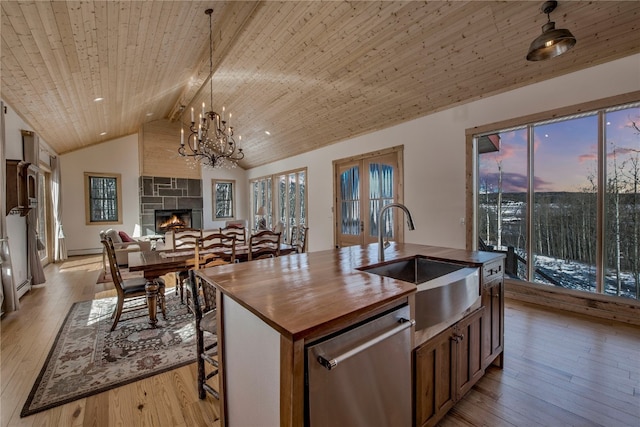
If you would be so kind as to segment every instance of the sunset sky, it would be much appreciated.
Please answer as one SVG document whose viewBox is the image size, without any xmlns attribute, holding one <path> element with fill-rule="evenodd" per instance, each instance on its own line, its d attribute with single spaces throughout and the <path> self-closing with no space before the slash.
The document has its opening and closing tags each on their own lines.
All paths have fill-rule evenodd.
<svg viewBox="0 0 640 427">
<path fill-rule="evenodd" d="M 598 115 L 590 116 L 535 126 L 534 131 L 534 187 L 536 191 L 582 191 L 591 187 L 588 177 L 597 175 L 596 165 L 598 125 Z M 481 188 L 487 182 L 492 191 L 497 191 L 498 173 L 498 162 L 502 161 L 503 181 L 503 189 L 505 193 L 526 191 L 527 181 L 526 155 L 527 151 L 527 129 L 520 129 L 500 134 L 500 152 L 481 154 L 479 167 Z M 612 164 L 613 150 L 616 149 L 616 161 L 619 166 L 632 156 L 640 157 L 640 134 L 630 126 L 632 121 L 640 123 L 640 107 L 631 108 L 606 114 L 606 134 L 608 165 Z"/>
</svg>

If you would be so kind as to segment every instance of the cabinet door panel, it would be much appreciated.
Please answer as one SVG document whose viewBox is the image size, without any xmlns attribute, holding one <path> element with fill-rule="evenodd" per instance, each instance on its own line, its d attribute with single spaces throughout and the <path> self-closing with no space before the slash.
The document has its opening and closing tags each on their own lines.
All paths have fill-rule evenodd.
<svg viewBox="0 0 640 427">
<path fill-rule="evenodd" d="M 482 335 L 483 330 L 482 326 L 485 319 L 484 314 L 485 310 L 482 306 L 479 310 L 461 320 L 455 327 L 455 337 L 457 341 L 456 349 L 456 400 L 462 398 L 475 383 L 481 378 L 484 373 L 483 360 L 481 350 Z"/>
<path fill-rule="evenodd" d="M 454 351 L 452 338 L 453 328 L 449 328 L 429 341 L 415 351 L 415 379 L 414 390 L 416 426 L 431 426 L 436 424 L 453 405 L 455 388 L 453 378 L 454 371 L 453 364 Z"/>
<path fill-rule="evenodd" d="M 502 348 L 502 331 L 503 329 L 501 312 L 503 308 L 503 304 L 501 302 L 502 295 L 501 286 L 492 287 L 492 293 L 491 295 L 492 299 L 491 322 L 492 334 L 491 332 L 492 340 L 491 344 L 492 348 L 492 353 L 495 354 Z"/>
<path fill-rule="evenodd" d="M 481 349 L 484 368 L 492 364 L 502 367 L 502 356 L 504 340 L 504 317 L 503 312 L 504 308 L 503 283 L 501 280 L 500 282 L 489 288 L 484 289 L 482 293 L 482 304 L 486 311 L 486 319 L 482 328 L 482 338 Z"/>
</svg>

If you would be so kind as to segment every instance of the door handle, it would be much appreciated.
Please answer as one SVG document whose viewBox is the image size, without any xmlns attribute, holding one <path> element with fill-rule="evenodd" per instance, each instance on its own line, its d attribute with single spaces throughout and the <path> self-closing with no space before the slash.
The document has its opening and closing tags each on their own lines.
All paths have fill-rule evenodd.
<svg viewBox="0 0 640 427">
<path fill-rule="evenodd" d="M 318 356 L 316 360 L 328 370 L 332 370 L 341 362 L 355 355 L 380 342 L 387 338 L 415 325 L 415 320 L 408 320 L 403 318 L 398 320 L 401 324 L 375 337 L 368 341 L 353 348 L 334 358 L 326 358 L 322 356 Z"/>
</svg>

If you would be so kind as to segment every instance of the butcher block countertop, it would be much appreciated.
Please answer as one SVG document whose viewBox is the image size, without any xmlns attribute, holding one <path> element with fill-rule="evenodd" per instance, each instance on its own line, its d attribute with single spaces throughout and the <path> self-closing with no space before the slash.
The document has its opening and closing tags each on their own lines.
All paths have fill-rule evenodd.
<svg viewBox="0 0 640 427">
<path fill-rule="evenodd" d="M 199 274 L 215 285 L 222 293 L 236 301 L 291 341 L 308 340 L 337 331 L 346 326 L 365 319 L 378 310 L 397 301 L 405 300 L 415 292 L 416 288 L 414 284 L 359 271 L 359 267 L 378 264 L 378 244 L 373 244 L 366 246 L 355 246 L 332 250 L 283 256 L 276 258 L 213 267 L 200 270 Z M 385 261 L 420 255 L 431 257 L 435 259 L 455 261 L 478 267 L 503 255 L 489 252 L 473 252 L 464 250 L 412 244 L 393 244 L 385 250 Z"/>
</svg>

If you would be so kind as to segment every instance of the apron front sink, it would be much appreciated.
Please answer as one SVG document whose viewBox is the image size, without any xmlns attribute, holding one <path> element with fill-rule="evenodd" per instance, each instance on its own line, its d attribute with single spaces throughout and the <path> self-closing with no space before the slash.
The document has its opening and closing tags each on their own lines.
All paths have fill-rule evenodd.
<svg viewBox="0 0 640 427">
<path fill-rule="evenodd" d="M 419 256 L 410 258 L 391 261 L 381 264 L 363 267 L 358 270 L 369 273 L 413 283 L 418 285 L 448 274 L 465 268 L 466 266 L 447 262 L 435 260 Z"/>
<path fill-rule="evenodd" d="M 435 260 L 421 256 L 415 256 L 410 258 L 395 260 L 379 264 L 357 268 L 361 271 L 416 284 L 417 288 L 415 299 L 416 308 L 415 313 L 416 331 L 436 325 L 445 325 L 457 318 L 480 299 L 479 268 L 443 261 Z"/>
</svg>

